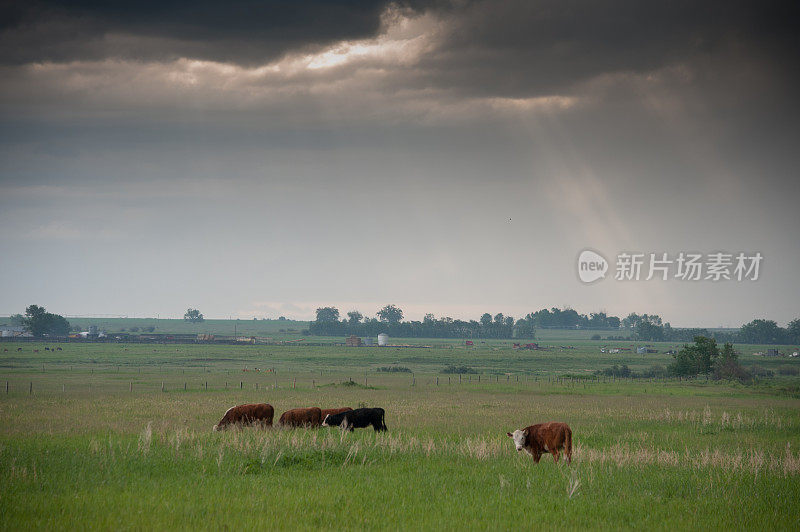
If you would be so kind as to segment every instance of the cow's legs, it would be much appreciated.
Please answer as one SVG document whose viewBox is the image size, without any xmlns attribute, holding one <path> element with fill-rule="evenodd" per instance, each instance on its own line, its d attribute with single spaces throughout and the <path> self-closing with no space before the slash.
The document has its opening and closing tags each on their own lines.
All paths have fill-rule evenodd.
<svg viewBox="0 0 800 532">
<path fill-rule="evenodd" d="M 553 458 L 555 463 L 558 463 L 559 457 L 559 452 L 557 448 L 555 449 L 553 449 L 552 452 Z"/>
</svg>

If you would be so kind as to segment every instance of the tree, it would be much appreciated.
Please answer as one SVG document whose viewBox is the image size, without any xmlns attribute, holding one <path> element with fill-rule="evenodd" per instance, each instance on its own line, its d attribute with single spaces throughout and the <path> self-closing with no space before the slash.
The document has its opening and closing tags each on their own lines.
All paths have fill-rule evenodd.
<svg viewBox="0 0 800 532">
<path fill-rule="evenodd" d="M 70 323 L 62 316 L 46 312 L 46 309 L 37 305 L 31 305 L 26 308 L 26 313 L 23 324 L 26 328 L 34 337 L 53 336 L 66 336 L 70 330 Z"/>
<path fill-rule="evenodd" d="M 14 314 L 9 317 L 12 326 L 23 326 L 25 323 L 25 318 L 23 315 L 19 314 Z"/>
<path fill-rule="evenodd" d="M 747 324 L 743 325 L 740 331 L 740 338 L 744 343 L 757 344 L 777 344 L 782 343 L 785 331 L 778 326 L 776 322 L 772 320 L 756 319 Z"/>
<path fill-rule="evenodd" d="M 204 320 L 203 314 L 199 310 L 195 309 L 189 308 L 184 315 L 184 320 L 191 323 L 202 323 Z"/>
<path fill-rule="evenodd" d="M 486 326 L 491 325 L 492 321 L 492 317 L 490 313 L 485 313 L 481 316 L 480 321 L 481 325 Z"/>
<path fill-rule="evenodd" d="M 499 313 L 494 316 L 494 323 L 498 325 L 502 325 L 504 322 L 504 315 L 501 313 Z"/>
<path fill-rule="evenodd" d="M 800 318 L 790 321 L 787 328 L 788 339 L 793 343 L 800 343 Z"/>
<path fill-rule="evenodd" d="M 349 320 L 350 324 L 358 324 L 363 318 L 363 314 L 356 310 L 354 310 L 347 313 Z"/>
<path fill-rule="evenodd" d="M 622 319 L 621 323 L 622 327 L 627 328 L 631 328 L 637 326 L 641 320 L 640 316 L 635 313 L 631 313 L 623 319 Z"/>
<path fill-rule="evenodd" d="M 637 339 L 647 341 L 664 341 L 664 331 L 662 327 L 651 323 L 647 321 L 641 321 L 635 330 Z"/>
<path fill-rule="evenodd" d="M 687 376 L 701 374 L 708 374 L 711 370 L 716 360 L 719 356 L 719 351 L 715 339 L 697 335 L 694 339 L 695 345 L 686 345 L 677 353 L 673 356 L 675 360 L 669 369 L 672 374 Z"/>
<path fill-rule="evenodd" d="M 731 343 L 725 343 L 720 353 L 719 357 L 714 364 L 713 378 L 717 380 L 723 379 L 728 380 L 738 380 L 743 383 L 749 382 L 753 378 L 738 362 L 738 356 Z"/>
<path fill-rule="evenodd" d="M 387 305 L 377 312 L 377 315 L 381 321 L 386 322 L 393 324 L 399 323 L 403 317 L 403 311 L 399 308 L 392 304 Z"/>
<path fill-rule="evenodd" d="M 322 323 L 327 323 L 338 322 L 339 318 L 339 310 L 335 307 L 324 307 L 316 309 L 316 321 Z"/>
</svg>

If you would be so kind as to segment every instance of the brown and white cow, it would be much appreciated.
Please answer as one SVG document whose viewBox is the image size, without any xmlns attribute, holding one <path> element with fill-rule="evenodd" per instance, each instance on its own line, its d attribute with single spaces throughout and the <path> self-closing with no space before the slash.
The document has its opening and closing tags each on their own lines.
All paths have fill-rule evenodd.
<svg viewBox="0 0 800 532">
<path fill-rule="evenodd" d="M 572 431 L 566 423 L 558 422 L 547 422 L 526 427 L 507 434 L 514 441 L 517 451 L 526 450 L 533 458 L 534 462 L 538 463 L 543 453 L 548 452 L 552 454 L 555 462 L 559 461 L 559 449 L 563 449 L 567 459 L 571 464 L 572 452 Z"/>
<path fill-rule="evenodd" d="M 316 427 L 321 425 L 321 409 L 317 407 L 312 407 L 310 408 L 298 408 L 289 410 L 283 413 L 280 418 L 279 423 L 284 426 L 293 427 L 307 427 L 305 426 Z"/>
<path fill-rule="evenodd" d="M 324 421 L 327 415 L 333 415 L 354 410 L 350 407 L 341 407 L 343 408 L 321 409 L 321 421 Z"/>
<path fill-rule="evenodd" d="M 230 425 L 258 424 L 264 427 L 272 425 L 274 413 L 274 409 L 271 405 L 264 403 L 259 404 L 245 404 L 232 407 L 228 409 L 218 424 L 213 427 L 213 431 L 219 431 Z"/>
</svg>

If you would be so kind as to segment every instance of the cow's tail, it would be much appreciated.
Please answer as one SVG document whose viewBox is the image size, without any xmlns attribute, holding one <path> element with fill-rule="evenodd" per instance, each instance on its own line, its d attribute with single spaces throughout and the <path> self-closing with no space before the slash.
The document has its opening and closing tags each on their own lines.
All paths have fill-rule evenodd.
<svg viewBox="0 0 800 532">
<path fill-rule="evenodd" d="M 381 413 L 381 430 L 386 431 L 388 431 L 388 429 L 386 425 L 385 424 L 385 412 L 382 408 Z"/>
<path fill-rule="evenodd" d="M 572 458 L 572 431 L 568 426 L 566 431 L 565 446 L 565 454 L 569 463 L 571 464 Z"/>
</svg>

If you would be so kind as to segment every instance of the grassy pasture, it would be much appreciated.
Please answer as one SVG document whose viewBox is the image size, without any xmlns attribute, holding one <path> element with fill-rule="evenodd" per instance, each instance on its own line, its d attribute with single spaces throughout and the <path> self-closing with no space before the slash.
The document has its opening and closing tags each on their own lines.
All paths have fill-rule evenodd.
<svg viewBox="0 0 800 532">
<path fill-rule="evenodd" d="M 475 348 L 398 349 L 323 347 L 66 344 L 61 352 L 43 352 L 43 344 L 17 344 L 0 358 L 0 386 L 9 381 L 9 394 L 0 388 L 0 529 L 324 528 L 509 529 L 524 521 L 541 527 L 694 529 L 707 528 L 796 529 L 800 499 L 800 400 L 790 393 L 797 381 L 789 378 L 751 387 L 695 381 L 563 381 L 554 377 L 565 372 L 593 371 L 613 363 L 647 366 L 670 361 L 666 355 L 601 354 L 597 343 L 573 350 L 515 351 L 498 344 Z M 290 430 L 242 429 L 213 434 L 210 429 L 230 405 L 265 401 L 274 405 L 277 413 L 296 406 L 383 406 L 387 412 L 388 434 L 365 431 L 343 434 L 336 429 Z M 515 451 L 504 432 L 541 420 L 566 420 L 574 430 L 575 458 L 571 468 L 545 457 L 539 465 Z M 438 372 L 450 363 L 476 367 L 482 376 L 448 375 Z M 410 367 L 415 374 L 383 374 L 374 369 L 395 364 Z"/>
</svg>

